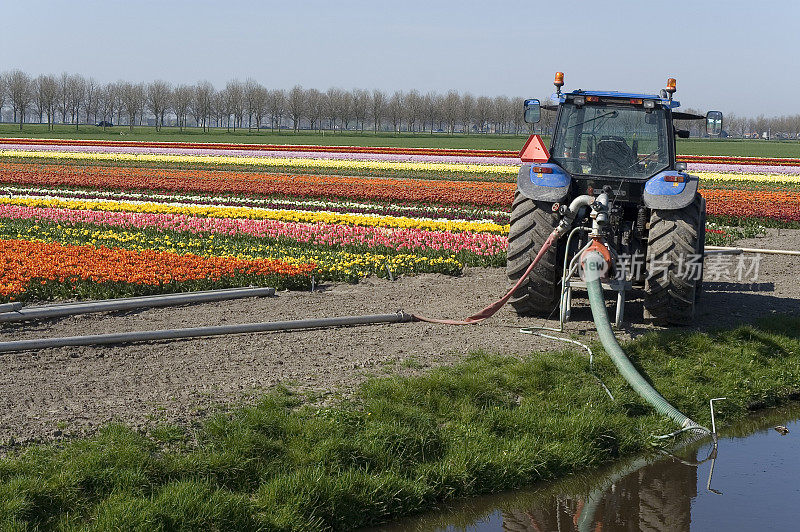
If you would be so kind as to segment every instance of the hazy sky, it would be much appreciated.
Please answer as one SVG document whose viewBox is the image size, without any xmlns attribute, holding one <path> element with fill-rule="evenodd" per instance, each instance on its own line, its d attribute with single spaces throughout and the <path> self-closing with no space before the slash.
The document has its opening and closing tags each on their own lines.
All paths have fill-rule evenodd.
<svg viewBox="0 0 800 532">
<path fill-rule="evenodd" d="M 103 82 L 118 80 L 143 81 L 162 79 L 175 83 L 209 80 L 219 88 L 229 79 L 251 77 L 272 88 L 289 88 L 295 84 L 325 90 L 329 87 L 432 90 L 442 92 L 451 88 L 476 94 L 541 97 L 551 94 L 554 71 L 564 71 L 568 91 L 577 88 L 652 92 L 664 86 L 667 77 L 678 78 L 678 98 L 685 106 L 749 115 L 800 114 L 797 92 L 800 82 L 800 2 L 739 0 L 717 1 L 546 1 L 401 0 L 396 2 L 349 0 L 244 1 L 170 0 L 151 1 L 3 0 L 0 6 L 0 71 L 19 68 L 33 75 L 66 71 L 84 74 Z"/>
</svg>

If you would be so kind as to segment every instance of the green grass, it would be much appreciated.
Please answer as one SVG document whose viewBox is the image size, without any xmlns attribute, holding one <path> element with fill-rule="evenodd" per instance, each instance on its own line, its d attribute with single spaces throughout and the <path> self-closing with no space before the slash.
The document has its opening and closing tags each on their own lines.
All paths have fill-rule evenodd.
<svg viewBox="0 0 800 532">
<path fill-rule="evenodd" d="M 260 132 L 241 130 L 230 132 L 223 128 L 214 128 L 206 132 L 196 128 L 186 128 L 181 132 L 179 128 L 167 127 L 158 132 L 152 127 L 134 127 L 133 132 L 126 126 L 117 126 L 104 129 L 89 125 L 76 126 L 58 124 L 49 132 L 46 125 L 36 124 L 24 124 L 21 133 L 18 124 L 0 124 L 0 137 L 58 138 L 181 142 L 210 142 L 266 144 L 304 144 L 364 146 L 415 147 L 515 150 L 520 150 L 528 135 L 473 135 L 432 133 L 380 133 L 353 131 L 321 134 L 317 132 L 284 130 L 280 131 L 261 130 Z M 800 157 L 800 141 L 770 141 L 754 139 L 678 139 L 678 153 L 688 155 L 715 155 L 769 157 Z"/>
<path fill-rule="evenodd" d="M 32 446 L 0 461 L 0 527 L 7 530 L 44 529 L 77 530 L 184 530 L 207 529 L 266 530 L 349 530 L 435 507 L 446 500 L 514 488 L 591 469 L 650 448 L 653 436 L 673 428 L 630 390 L 605 356 L 599 356 L 595 369 L 616 397 L 612 402 L 589 373 L 585 355 L 567 351 L 535 354 L 519 358 L 477 354 L 455 366 L 439 368 L 415 377 L 391 377 L 369 380 L 352 400 L 327 408 L 302 405 L 293 393 L 277 390 L 256 404 L 212 417 L 193 429 L 158 424 L 145 435 L 116 424 L 104 428 L 95 436 L 59 445 Z M 650 334 L 626 345 L 627 351 L 665 397 L 695 420 L 708 425 L 707 398 L 726 395 L 717 419 L 723 423 L 742 418 L 751 410 L 775 405 L 800 395 L 800 317 L 772 316 L 756 325 L 715 332 L 667 332 Z"/>
<path fill-rule="evenodd" d="M 730 216 L 714 215 L 708 217 L 709 222 L 713 222 L 720 225 L 732 227 L 740 227 L 745 231 L 745 235 L 740 238 L 750 238 L 757 235 L 761 228 L 759 227 L 785 229 L 800 229 L 800 222 L 794 221 L 787 221 L 763 217 L 748 217 Z"/>
<path fill-rule="evenodd" d="M 117 126 L 105 129 L 88 125 L 80 126 L 76 132 L 75 126 L 56 125 L 54 131 L 48 131 L 46 125 L 34 124 L 25 124 L 21 133 L 18 124 L 0 124 L 0 137 L 87 139 L 180 142 L 203 142 L 226 143 L 371 146 L 408 147 L 433 147 L 438 148 L 520 150 L 528 135 L 453 135 L 437 133 L 380 133 L 353 131 L 333 133 L 327 130 L 324 134 L 318 132 L 285 130 L 272 132 L 268 129 L 259 131 L 238 130 L 229 132 L 223 128 L 213 128 L 206 132 L 196 128 L 185 128 L 183 132 L 176 128 L 163 128 L 157 133 L 154 127 L 135 127 L 131 132 L 127 126 Z"/>
</svg>

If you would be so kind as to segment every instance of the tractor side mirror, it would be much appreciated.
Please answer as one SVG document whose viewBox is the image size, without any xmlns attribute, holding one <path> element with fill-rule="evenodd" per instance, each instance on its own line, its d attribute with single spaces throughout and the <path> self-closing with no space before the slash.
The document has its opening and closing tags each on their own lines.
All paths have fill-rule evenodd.
<svg viewBox="0 0 800 532">
<path fill-rule="evenodd" d="M 534 124 L 540 121 L 541 110 L 540 101 L 537 99 L 529 99 L 524 101 L 524 112 L 523 117 L 525 122 L 530 124 Z"/>
<path fill-rule="evenodd" d="M 707 134 L 712 137 L 719 137 L 722 131 L 723 117 L 722 112 L 718 111 L 709 111 L 706 116 L 706 122 Z"/>
</svg>

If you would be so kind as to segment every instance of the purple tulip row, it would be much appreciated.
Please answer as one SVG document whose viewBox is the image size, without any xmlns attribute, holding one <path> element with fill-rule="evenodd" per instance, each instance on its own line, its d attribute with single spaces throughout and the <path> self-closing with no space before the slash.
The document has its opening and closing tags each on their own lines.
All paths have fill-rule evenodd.
<svg viewBox="0 0 800 532">
<path fill-rule="evenodd" d="M 411 162 L 461 164 L 506 165 L 520 164 L 519 158 L 415 155 L 336 152 L 286 151 L 240 150 L 152 147 L 83 146 L 38 145 L 20 144 L 5 144 L 0 146 L 0 150 L 21 150 L 59 152 L 94 153 L 112 153 L 178 155 L 213 156 L 246 157 L 281 158 L 335 159 L 335 160 Z"/>
<path fill-rule="evenodd" d="M 752 174 L 767 174 L 790 175 L 800 175 L 800 166 L 793 166 L 785 165 L 781 166 L 771 165 L 755 165 L 733 164 L 690 163 L 689 163 L 687 166 L 688 171 L 703 172 L 737 173 Z"/>
</svg>

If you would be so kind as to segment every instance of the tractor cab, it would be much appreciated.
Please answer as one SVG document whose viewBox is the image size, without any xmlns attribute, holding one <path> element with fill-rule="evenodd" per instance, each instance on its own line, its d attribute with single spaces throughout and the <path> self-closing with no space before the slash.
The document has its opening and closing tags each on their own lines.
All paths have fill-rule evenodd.
<svg viewBox="0 0 800 532">
<path fill-rule="evenodd" d="M 555 85 L 559 91 L 551 97 L 558 105 L 540 105 L 539 100 L 525 100 L 525 120 L 530 123 L 538 121 L 541 107 L 558 112 L 550 147 L 550 162 L 576 180 L 576 190 L 583 193 L 586 183 L 597 191 L 607 184 L 618 190 L 630 201 L 640 197 L 641 183 L 665 171 L 683 171 L 686 166 L 676 162 L 676 137 L 687 138 L 689 132 L 675 128 L 673 120 L 706 120 L 709 136 L 720 136 L 722 117 L 719 111 L 711 111 L 705 116 L 675 111 L 681 104 L 672 98 L 676 88 L 674 77 L 669 79 L 667 86 L 659 95 L 603 91 L 577 90 L 562 94 L 563 74 L 557 73 Z"/>
<path fill-rule="evenodd" d="M 551 150 L 553 161 L 575 177 L 588 176 L 599 176 L 626 179 L 643 179 L 651 177 L 666 169 L 673 169 L 675 158 L 670 104 L 678 102 L 662 102 L 658 96 L 604 92 L 575 91 L 564 96 L 560 107 Z"/>
</svg>

